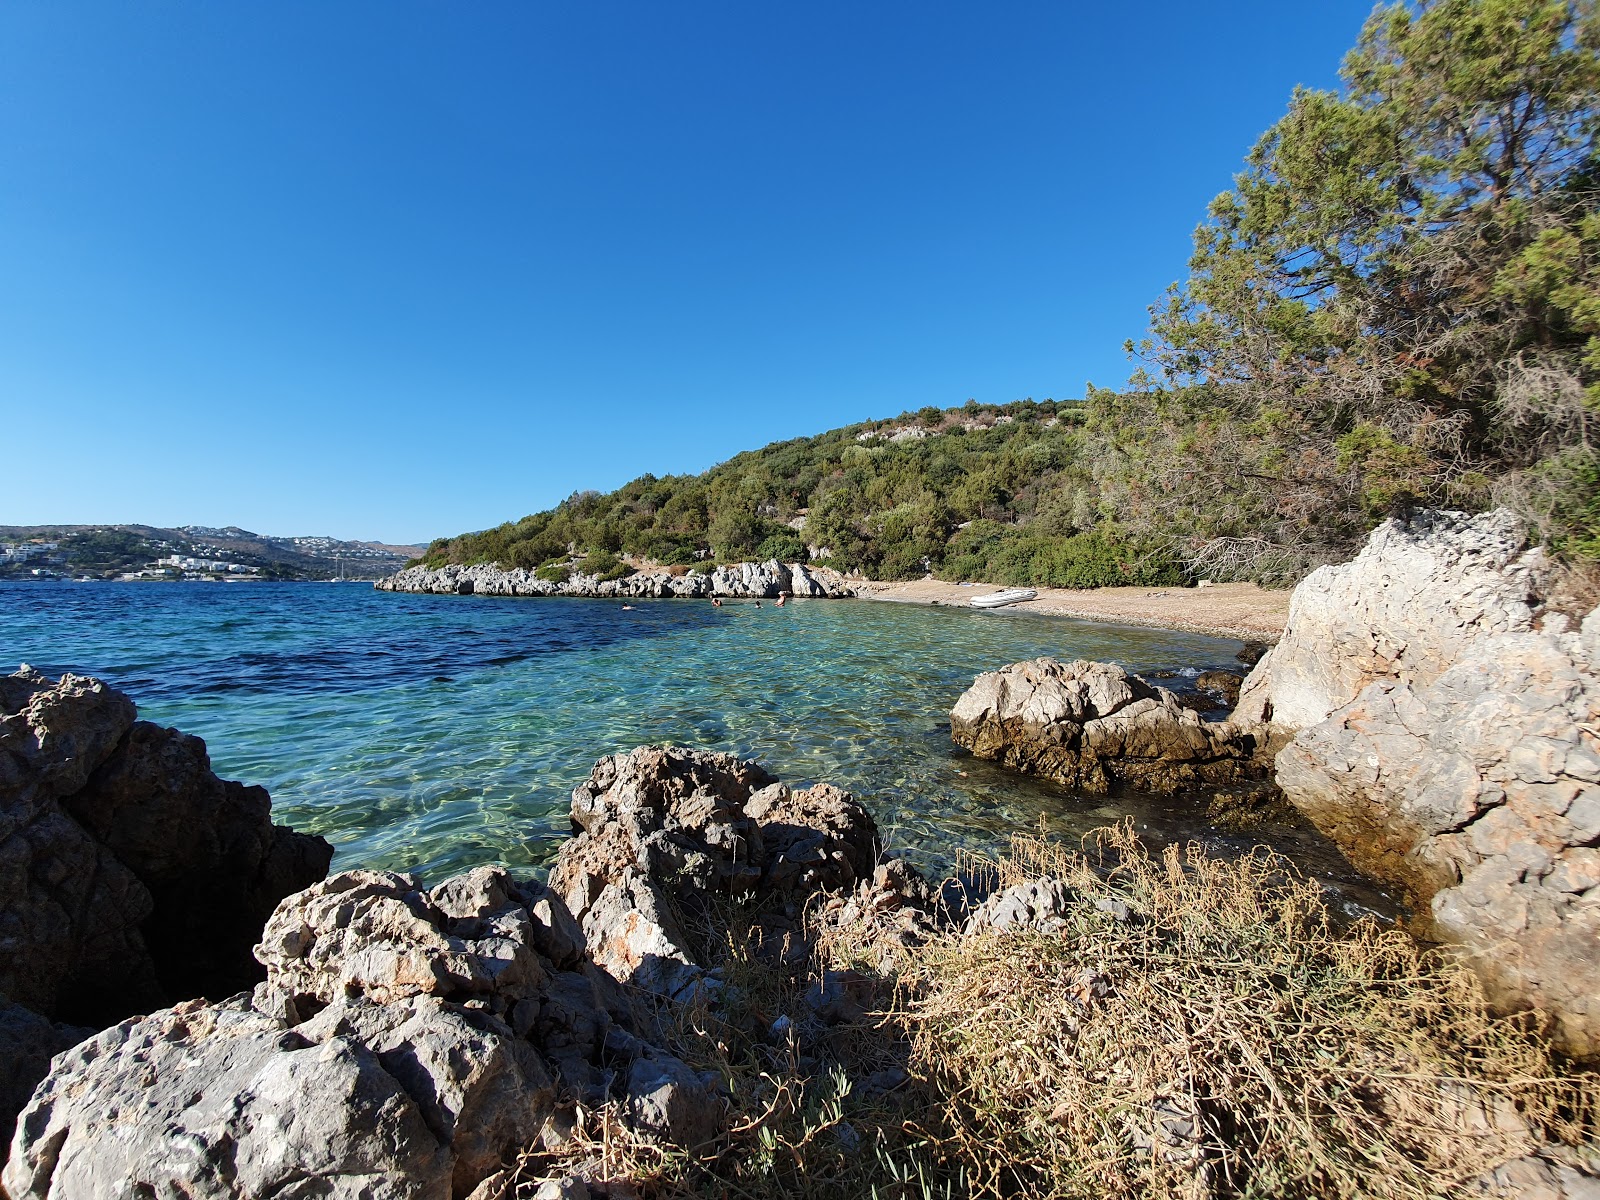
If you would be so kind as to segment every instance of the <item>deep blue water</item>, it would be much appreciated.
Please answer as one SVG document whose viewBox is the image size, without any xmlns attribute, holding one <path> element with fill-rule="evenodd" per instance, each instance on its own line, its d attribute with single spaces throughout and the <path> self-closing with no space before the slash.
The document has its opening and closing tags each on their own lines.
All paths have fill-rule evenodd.
<svg viewBox="0 0 1600 1200">
<path fill-rule="evenodd" d="M 1241 643 L 1189 634 L 1029 615 L 854 601 L 802 601 L 783 606 L 672 600 L 634 602 L 556 598 L 429 597 L 379 593 L 364 585 L 25 583 L 0 584 L 0 670 L 24 661 L 54 676 L 68 670 L 98 676 L 129 692 L 145 717 L 205 737 L 217 772 L 270 789 L 276 820 L 327 836 L 337 848 L 336 864 L 417 869 L 430 876 L 492 860 L 517 868 L 546 864 L 568 831 L 567 798 L 598 757 L 643 743 L 674 742 L 752 756 L 794 785 L 827 779 L 853 791 L 873 812 L 889 842 L 935 872 L 948 868 L 958 850 L 995 848 L 1015 829 L 1045 826 L 1069 837 L 1126 815 L 1159 837 L 1202 837 L 1227 850 L 1246 844 L 1210 831 L 1189 801 L 1140 797 L 1081 797 L 974 760 L 950 744 L 946 713 L 976 673 L 1037 655 L 1114 660 L 1135 671 L 1232 665 Z M 1284 829 L 1265 838 L 1322 876 L 1350 880 L 1338 857 L 1305 829 Z"/>
</svg>

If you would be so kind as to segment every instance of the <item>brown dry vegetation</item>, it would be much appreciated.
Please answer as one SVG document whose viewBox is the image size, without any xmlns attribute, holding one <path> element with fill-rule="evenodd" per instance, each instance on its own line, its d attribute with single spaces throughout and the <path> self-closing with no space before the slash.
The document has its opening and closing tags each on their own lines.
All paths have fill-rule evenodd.
<svg viewBox="0 0 1600 1200">
<path fill-rule="evenodd" d="M 794 972 L 778 968 L 737 914 L 719 957 L 727 979 L 723 1005 L 672 1014 L 676 1050 L 724 1078 L 732 1098 L 727 1133 L 693 1155 L 629 1141 L 610 1112 L 585 1114 L 581 1139 L 557 1156 L 530 1153 L 521 1170 L 524 1181 L 572 1170 L 611 1183 L 614 1195 L 752 1197 L 1418 1197 L 1455 1196 L 1492 1168 L 1552 1143 L 1595 1164 L 1600 1076 L 1563 1069 L 1531 1018 L 1493 1016 L 1475 977 L 1451 957 L 1366 921 L 1341 930 L 1330 920 L 1318 887 L 1265 854 L 1227 863 L 1193 848 L 1154 855 L 1126 828 L 1103 831 L 1080 851 L 1025 836 L 1002 861 L 969 864 L 995 886 L 1046 877 L 1064 881 L 1080 899 L 1060 935 L 947 932 L 889 958 L 871 926 L 836 927 L 814 912 L 809 962 Z M 826 1026 L 803 1001 L 805 978 L 825 967 L 857 969 L 873 1003 L 863 1020 Z M 779 1016 L 791 1023 L 782 1037 L 769 1033 Z"/>
</svg>

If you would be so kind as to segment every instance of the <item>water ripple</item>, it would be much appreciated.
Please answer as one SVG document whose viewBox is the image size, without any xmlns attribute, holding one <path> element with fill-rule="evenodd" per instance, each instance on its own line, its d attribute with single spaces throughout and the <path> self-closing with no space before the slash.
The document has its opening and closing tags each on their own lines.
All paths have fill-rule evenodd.
<svg viewBox="0 0 1600 1200">
<path fill-rule="evenodd" d="M 851 789 L 870 807 L 890 842 L 933 871 L 947 869 L 958 850 L 994 848 L 1017 829 L 1045 827 L 1068 837 L 1125 817 L 1159 838 L 1201 838 L 1230 853 L 1250 845 L 1211 830 L 1190 802 L 1137 796 L 1087 797 L 1026 779 L 959 753 L 948 740 L 947 709 L 977 673 L 1041 654 L 1117 661 L 1134 670 L 1232 665 L 1239 643 L 1188 634 L 1027 615 L 854 602 L 798 602 L 785 606 L 638 600 L 630 612 L 611 601 L 395 596 L 352 585 L 69 584 L 0 584 L 0 660 L 99 675 L 131 693 L 145 716 L 205 737 L 219 773 L 269 787 L 277 820 L 326 835 L 337 847 L 336 864 L 419 869 L 432 875 L 491 860 L 520 868 L 547 864 L 568 832 L 567 798 L 599 756 L 647 742 L 676 742 L 756 757 L 791 784 L 827 780 Z M 1293 826 L 1267 838 L 1359 903 L 1385 906 L 1311 830 Z"/>
</svg>

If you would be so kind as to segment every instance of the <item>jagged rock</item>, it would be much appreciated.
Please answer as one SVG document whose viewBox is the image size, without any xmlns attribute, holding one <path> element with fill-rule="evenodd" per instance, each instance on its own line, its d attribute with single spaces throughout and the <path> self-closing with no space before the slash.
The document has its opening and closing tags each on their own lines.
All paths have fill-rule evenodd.
<svg viewBox="0 0 1600 1200">
<path fill-rule="evenodd" d="M 1129 784 L 1154 792 L 1236 783 L 1265 774 L 1267 763 L 1257 755 L 1256 736 L 1233 725 L 1206 723 L 1167 689 L 1152 686 L 1112 664 L 1042 658 L 1014 664 L 979 676 L 951 710 L 952 738 L 976 755 L 1086 791 L 1105 792 L 1114 784 Z"/>
<path fill-rule="evenodd" d="M 561 582 L 546 581 L 521 568 L 507 570 L 490 564 L 409 567 L 375 583 L 377 590 L 454 595 L 628 597 L 776 597 L 786 592 L 798 597 L 848 597 L 855 593 L 843 576 L 828 568 L 768 561 L 760 563 L 746 562 L 682 574 L 661 570 L 639 571 L 620 579 L 608 580 L 578 573 Z"/>
<path fill-rule="evenodd" d="M 1289 732 L 1320 722 L 1375 680 L 1394 680 L 1418 687 L 1448 669 L 1483 637 L 1532 630 L 1540 575 L 1548 561 L 1541 550 L 1528 550 L 1526 532 L 1519 519 L 1505 509 L 1477 516 L 1429 510 L 1380 524 L 1351 563 L 1320 567 L 1295 587 L 1285 630 L 1279 642 L 1258 662 L 1247 679 L 1234 715 L 1240 722 L 1271 723 Z"/>
<path fill-rule="evenodd" d="M 290 1029 L 286 1022 L 254 1012 L 240 999 L 216 1005 L 196 1000 L 112 1027 L 59 1058 L 20 1119 L 11 1156 L 0 1179 L 12 1200 L 180 1195 L 198 1200 L 251 1200 L 293 1193 L 366 1200 L 444 1200 L 451 1195 L 452 1162 L 414 1097 L 372 1050 L 347 1037 L 317 1041 Z"/>
<path fill-rule="evenodd" d="M 616 1100 L 639 1134 L 691 1146 L 714 1133 L 724 1110 L 713 1083 L 644 1038 L 621 988 L 584 956 L 579 929 L 559 898 L 542 886 L 487 866 L 425 890 L 412 876 L 376 871 L 343 872 L 283 901 L 266 924 L 257 952 L 268 978 L 252 992 L 219 1004 L 192 1001 L 119 1026 L 58 1060 L 20 1120 L 4 1182 L 13 1200 L 47 1196 L 122 1197 L 147 1184 L 153 1193 L 246 1200 L 287 1195 L 464 1197 L 538 1141 L 559 1142 L 572 1127 L 571 1106 Z"/>
<path fill-rule="evenodd" d="M 1352 563 L 1316 572 L 1297 589 L 1284 639 L 1255 669 L 1245 689 L 1262 711 L 1300 725 L 1276 759 L 1277 780 L 1288 800 L 1365 872 L 1404 888 L 1418 913 L 1419 933 L 1466 947 L 1499 1006 L 1540 1008 L 1552 1017 L 1560 1046 L 1580 1058 L 1600 1055 L 1600 723 L 1600 609 L 1574 631 L 1562 615 L 1540 611 L 1537 587 L 1542 555 L 1525 549 L 1521 530 L 1507 513 L 1435 514 L 1384 523 Z"/>
<path fill-rule="evenodd" d="M 830 929 L 836 939 L 847 939 L 862 949 L 866 958 L 884 972 L 892 971 L 905 952 L 925 942 L 948 925 L 949 915 L 940 896 L 911 864 L 901 858 L 891 858 L 879 865 L 853 892 L 829 897 L 818 916 L 820 926 Z"/>
<path fill-rule="evenodd" d="M 85 1022 L 122 1015 L 142 1005 L 161 1002 L 156 973 L 140 927 L 154 908 L 147 888 L 109 850 L 89 835 L 62 807 L 60 798 L 79 790 L 134 724 L 135 710 L 128 698 L 96 680 L 68 675 L 56 683 L 24 666 L 16 675 L 0 678 L 0 991 L 38 1014 Z"/>
<path fill-rule="evenodd" d="M 643 747 L 599 761 L 588 781 L 574 790 L 571 816 L 582 833 L 562 848 L 550 880 L 580 923 L 593 959 L 621 980 L 663 996 L 686 1000 L 705 983 L 700 957 L 686 931 L 683 915 L 703 915 L 713 897 L 751 893 L 797 895 L 814 889 L 845 890 L 870 873 L 876 858 L 876 829 L 869 815 L 844 792 L 825 784 L 796 792 L 775 781 L 757 764 L 722 754 L 672 747 Z"/>
<path fill-rule="evenodd" d="M 18 1114 L 27 1103 L 36 1085 L 48 1072 L 52 1057 L 94 1035 L 97 1030 L 53 1023 L 26 1008 L 0 996 L 0 1129 L 8 1133 L 14 1126 Z"/>
<path fill-rule="evenodd" d="M 1047 877 L 1014 885 L 990 896 L 966 920 L 962 932 L 968 936 L 984 931 L 1007 933 L 1028 932 L 1055 935 L 1067 928 L 1067 916 L 1073 906 L 1083 902 L 1063 881 Z"/>
<path fill-rule="evenodd" d="M 136 874 L 153 896 L 153 913 L 142 927 L 165 992 L 170 997 L 224 996 L 251 986 L 262 974 L 249 949 L 278 900 L 326 876 L 333 850 L 325 840 L 271 824 L 271 802 L 266 790 L 220 779 L 212 772 L 203 740 L 146 722 L 137 722 L 80 790 L 62 801 L 74 819 Z"/>
<path fill-rule="evenodd" d="M 56 683 L 26 668 L 0 680 L 0 991 L 43 1016 L 99 1025 L 195 991 L 218 997 L 250 985 L 261 973 L 248 954 L 262 921 L 281 897 L 324 875 L 332 851 L 326 842 L 271 825 L 267 793 L 220 780 L 211 772 L 202 741 L 135 720 L 135 706 L 125 695 L 96 680 L 68 675 Z"/>
<path fill-rule="evenodd" d="M 1209 670 L 1200 673 L 1195 680 L 1195 685 L 1199 690 L 1216 698 L 1226 707 L 1232 708 L 1238 700 L 1243 677 L 1236 672 L 1220 670 Z"/>
</svg>

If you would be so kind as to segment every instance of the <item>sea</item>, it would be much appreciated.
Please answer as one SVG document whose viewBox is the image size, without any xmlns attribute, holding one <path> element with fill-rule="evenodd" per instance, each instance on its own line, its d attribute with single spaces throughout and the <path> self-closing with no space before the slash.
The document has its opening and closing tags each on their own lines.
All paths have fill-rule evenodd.
<svg viewBox="0 0 1600 1200">
<path fill-rule="evenodd" d="M 337 850 L 333 866 L 413 870 L 429 881 L 484 862 L 532 872 L 549 864 L 570 832 L 569 796 L 599 758 L 643 744 L 678 744 L 750 757 L 793 786 L 828 781 L 851 791 L 872 812 L 887 846 L 936 878 L 1028 831 L 1076 839 L 1107 825 L 1130 820 L 1151 842 L 1198 841 L 1227 856 L 1265 845 L 1317 879 L 1346 911 L 1392 912 L 1392 900 L 1363 880 L 1307 825 L 1268 826 L 1241 836 L 1209 825 L 1202 800 L 1141 795 L 1087 796 L 974 759 L 950 742 L 947 712 L 977 674 L 1027 657 L 1093 658 L 1180 680 L 1212 666 L 1237 670 L 1241 642 L 1180 632 L 1028 614 L 849 600 L 747 601 L 631 600 L 406 595 L 348 583 L 133 583 L 28 581 L 0 583 L 0 671 L 25 662 L 53 676 L 68 672 L 96 676 L 130 694 L 144 718 L 203 737 L 218 774 L 268 788 L 276 822 L 325 836 Z"/>
</svg>

